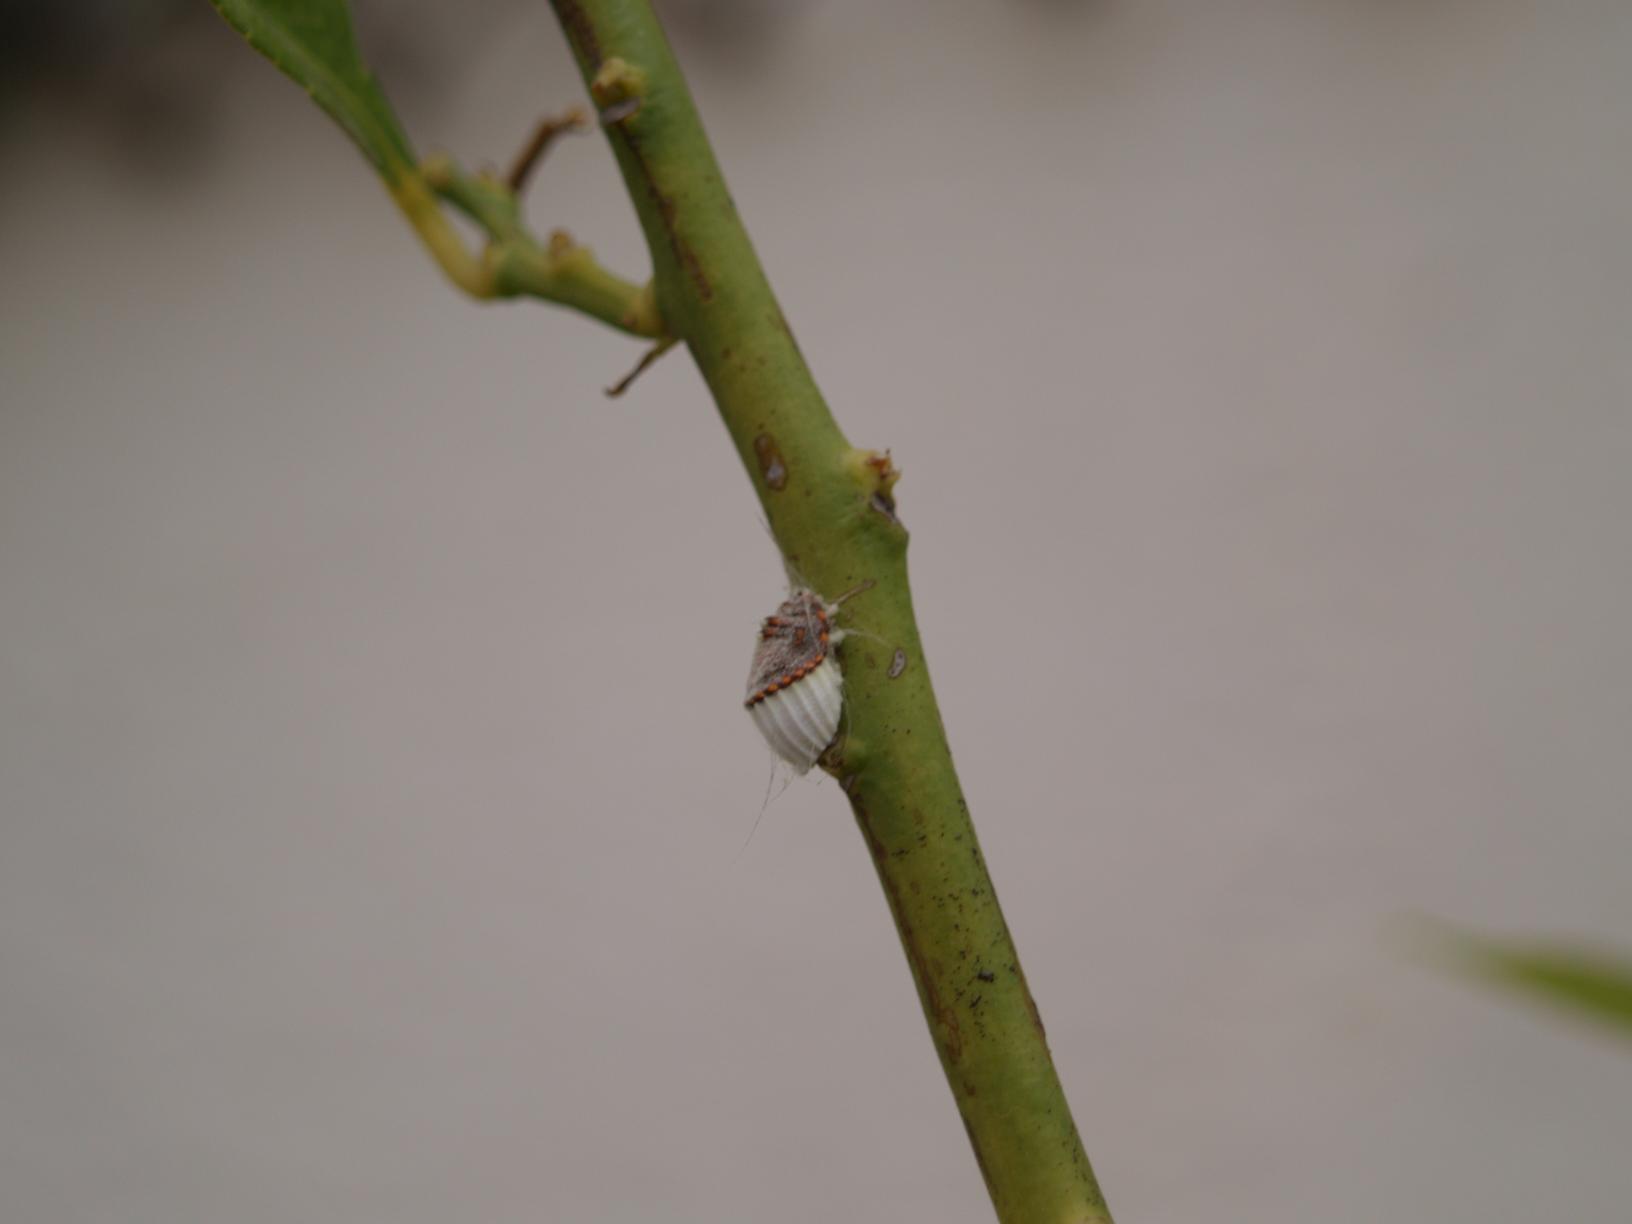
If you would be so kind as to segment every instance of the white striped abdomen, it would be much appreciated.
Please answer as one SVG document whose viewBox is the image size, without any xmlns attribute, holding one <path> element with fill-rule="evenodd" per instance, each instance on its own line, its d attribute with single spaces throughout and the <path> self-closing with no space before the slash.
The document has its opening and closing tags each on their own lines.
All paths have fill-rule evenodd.
<svg viewBox="0 0 1632 1224">
<path fill-rule="evenodd" d="M 842 706 L 842 675 L 834 658 L 829 654 L 808 674 L 755 701 L 748 707 L 756 725 L 775 752 L 801 773 L 807 772 L 833 740 L 838 728 Z"/>
</svg>

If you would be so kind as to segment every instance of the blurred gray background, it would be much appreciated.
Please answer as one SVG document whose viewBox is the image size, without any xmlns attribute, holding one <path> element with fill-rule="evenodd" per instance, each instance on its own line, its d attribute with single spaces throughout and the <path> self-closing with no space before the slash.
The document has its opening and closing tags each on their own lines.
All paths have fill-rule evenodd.
<svg viewBox="0 0 1632 1224">
<path fill-rule="evenodd" d="M 1615 2 L 693 2 L 664 7 L 733 188 L 807 355 L 854 442 L 894 450 L 925 638 L 968 794 L 1087 1146 L 1122 1221 L 1624 1221 L 1632 1195 L 1632 1058 L 1594 1033 L 1447 978 L 1402 954 L 1393 923 L 1423 913 L 1491 930 L 1632 939 L 1632 344 L 1631 7 Z M 477 307 L 446 286 L 339 131 L 199 3 L 42 7 L 10 6 L 0 199 L 0 1217 L 20 1222 L 986 1221 L 989 1211 L 866 852 L 831 781 L 806 779 L 776 798 L 744 853 L 772 763 L 738 704 L 756 622 L 780 597 L 780 568 L 699 378 L 675 353 L 617 403 L 600 395 L 639 349 L 592 322 L 533 303 Z M 362 4 L 365 39 L 419 146 L 504 164 L 537 116 L 582 95 L 543 3 Z M 540 230 L 563 224 L 632 277 L 646 261 L 604 143 L 591 137 L 552 153 L 529 204 Z"/>
</svg>

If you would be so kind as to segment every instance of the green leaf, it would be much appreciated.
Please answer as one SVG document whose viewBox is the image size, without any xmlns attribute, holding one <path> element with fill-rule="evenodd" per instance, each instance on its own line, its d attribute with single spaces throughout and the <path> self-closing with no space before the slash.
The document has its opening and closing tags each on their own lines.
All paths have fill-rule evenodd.
<svg viewBox="0 0 1632 1224">
<path fill-rule="evenodd" d="M 1632 959 L 1572 944 L 1534 941 L 1507 941 L 1435 928 L 1431 944 L 1455 966 L 1510 991 L 1556 1005 L 1632 1037 Z"/>
<path fill-rule="evenodd" d="M 216 9 L 251 45 L 307 90 L 312 99 L 341 125 L 389 183 L 396 183 L 415 166 L 415 156 L 386 98 L 366 66 L 358 48 L 346 0 L 210 0 Z"/>
</svg>

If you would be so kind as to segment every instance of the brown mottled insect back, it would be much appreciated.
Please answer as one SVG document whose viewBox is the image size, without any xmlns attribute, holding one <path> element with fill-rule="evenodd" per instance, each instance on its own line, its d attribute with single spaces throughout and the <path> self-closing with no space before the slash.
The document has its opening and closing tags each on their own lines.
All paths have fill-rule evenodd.
<svg viewBox="0 0 1632 1224">
<path fill-rule="evenodd" d="M 772 749 L 800 773 L 806 773 L 831 743 L 838 727 L 842 705 L 842 675 L 832 651 L 844 634 L 831 623 L 838 604 L 827 604 L 811 589 L 795 590 L 763 623 L 747 686 L 746 707 Z"/>
</svg>

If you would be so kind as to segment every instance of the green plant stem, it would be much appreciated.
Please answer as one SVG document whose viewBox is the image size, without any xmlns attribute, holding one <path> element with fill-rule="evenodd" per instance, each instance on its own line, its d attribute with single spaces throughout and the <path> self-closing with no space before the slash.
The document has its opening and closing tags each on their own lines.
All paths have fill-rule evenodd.
<svg viewBox="0 0 1632 1224">
<path fill-rule="evenodd" d="M 826 596 L 871 583 L 845 605 L 844 623 L 863 631 L 840 646 L 849 714 L 848 732 L 823 761 L 848 797 L 888 899 L 936 1048 L 1000 1220 L 1020 1224 L 1110 1220 L 1050 1057 L 1042 1025 L 985 866 L 955 773 L 917 631 L 907 579 L 907 533 L 895 516 L 891 490 L 896 476 L 887 456 L 851 448 L 822 400 L 736 213 L 676 61 L 646 0 L 551 0 L 594 98 L 652 253 L 657 306 L 672 335 L 686 343 L 707 383 L 788 564 Z"/>
<path fill-rule="evenodd" d="M 557 230 L 546 247 L 530 235 L 521 222 L 517 192 L 555 134 L 582 125 L 583 116 L 576 112 L 542 123 L 512 170 L 510 182 L 464 174 L 445 156 L 420 164 L 387 99 L 360 53 L 346 0 L 210 0 L 225 20 L 280 70 L 297 82 L 342 128 L 380 176 L 397 205 L 449 279 L 469 295 L 482 300 L 527 295 L 571 307 L 629 333 L 659 339 L 667 338 L 649 286 L 632 285 L 601 268 L 588 251 Z M 441 207 L 443 199 L 462 210 L 487 232 L 485 250 L 473 255 Z"/>
<path fill-rule="evenodd" d="M 392 192 L 429 251 L 456 285 L 480 300 L 528 295 L 573 308 L 633 335 L 658 338 L 666 333 L 649 286 L 638 286 L 602 269 L 589 249 L 574 242 L 563 230 L 554 231 L 547 246 L 529 234 L 521 220 L 519 202 L 509 185 L 487 175 L 469 176 L 444 155 L 428 159 L 417 171 L 401 176 Z M 482 228 L 489 241 L 479 258 L 471 254 L 440 208 L 438 199 L 455 207 Z"/>
</svg>

